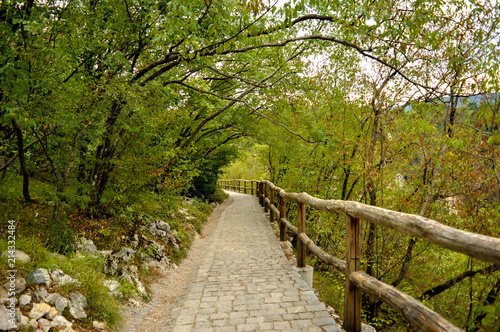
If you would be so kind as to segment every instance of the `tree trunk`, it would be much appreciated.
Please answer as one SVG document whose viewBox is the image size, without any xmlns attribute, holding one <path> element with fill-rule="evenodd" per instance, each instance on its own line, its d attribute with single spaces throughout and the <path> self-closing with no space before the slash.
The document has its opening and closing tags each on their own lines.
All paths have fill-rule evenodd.
<svg viewBox="0 0 500 332">
<path fill-rule="evenodd" d="M 101 199 L 108 182 L 110 173 L 114 169 L 111 162 L 115 153 L 117 145 L 117 141 L 113 141 L 112 137 L 115 132 L 115 128 L 116 122 L 121 113 L 124 104 L 119 101 L 115 100 L 112 105 L 111 112 L 105 124 L 105 132 L 103 138 L 103 143 L 97 147 L 93 170 L 92 168 L 90 176 L 91 191 L 90 196 L 90 208 L 98 208 L 101 204 Z"/>
<path fill-rule="evenodd" d="M 17 139 L 17 143 L 18 153 L 23 179 L 23 195 L 26 202 L 32 202 L 30 195 L 29 190 L 29 175 L 25 158 L 24 149 L 23 135 L 22 130 L 17 121 L 13 119 L 12 123 Z"/>
<path fill-rule="evenodd" d="M 366 167 L 366 174 L 367 182 L 366 187 L 369 197 L 369 204 L 373 206 L 377 206 L 377 197 L 375 187 L 374 160 L 376 144 L 381 133 L 380 124 L 380 110 L 374 108 L 374 117 L 370 142 L 367 154 Z M 367 241 L 367 248 L 365 254 L 367 259 L 366 272 L 368 275 L 373 276 L 374 254 L 374 245 L 376 226 L 374 223 L 370 223 Z"/>
</svg>

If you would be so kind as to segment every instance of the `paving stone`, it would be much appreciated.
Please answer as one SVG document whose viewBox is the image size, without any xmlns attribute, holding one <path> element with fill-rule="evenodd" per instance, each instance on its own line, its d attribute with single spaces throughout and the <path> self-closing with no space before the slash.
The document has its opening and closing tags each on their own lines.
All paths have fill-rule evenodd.
<svg viewBox="0 0 500 332">
<path fill-rule="evenodd" d="M 295 320 L 290 322 L 293 328 L 307 328 L 313 326 L 313 324 L 311 320 Z"/>
<path fill-rule="evenodd" d="M 275 330 L 279 329 L 281 330 L 285 329 L 289 330 L 290 328 L 290 322 L 286 321 L 282 321 L 284 322 L 275 322 L 273 325 L 273 327 Z"/>
<path fill-rule="evenodd" d="M 258 327 L 258 325 L 254 324 L 244 324 L 237 326 L 237 332 L 252 331 L 256 331 Z"/>
<path fill-rule="evenodd" d="M 185 326 L 178 325 L 180 326 L 175 326 L 172 332 L 191 332 L 192 330 L 192 325 L 183 325 Z"/>
<path fill-rule="evenodd" d="M 236 327 L 234 326 L 225 326 L 223 327 L 217 327 L 213 330 L 216 332 L 236 332 Z"/>
</svg>

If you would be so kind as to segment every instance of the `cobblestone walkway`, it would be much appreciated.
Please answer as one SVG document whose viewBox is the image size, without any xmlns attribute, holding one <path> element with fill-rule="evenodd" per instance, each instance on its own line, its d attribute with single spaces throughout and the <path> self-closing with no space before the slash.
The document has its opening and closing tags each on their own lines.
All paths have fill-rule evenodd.
<svg viewBox="0 0 500 332">
<path fill-rule="evenodd" d="M 319 301 L 314 293 L 293 269 L 285 257 L 279 245 L 272 228 L 263 213 L 255 197 L 230 192 L 234 201 L 222 214 L 212 235 L 202 264 L 195 275 L 178 308 L 172 311 L 171 324 L 165 331 L 263 331 L 342 331 Z"/>
</svg>

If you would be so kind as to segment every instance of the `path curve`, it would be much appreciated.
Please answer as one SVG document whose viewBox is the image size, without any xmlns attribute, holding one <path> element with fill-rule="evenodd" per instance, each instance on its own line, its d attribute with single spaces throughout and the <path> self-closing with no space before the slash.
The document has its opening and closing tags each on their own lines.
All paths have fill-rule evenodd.
<svg viewBox="0 0 500 332">
<path fill-rule="evenodd" d="M 331 317 L 314 293 L 295 271 L 284 255 L 271 226 L 265 217 L 255 197 L 229 191 L 232 203 L 221 213 L 216 227 L 209 239 L 203 261 L 184 296 L 182 305 L 172 311 L 169 325 L 163 331 L 183 332 L 188 331 L 316 331 L 343 331 Z"/>
</svg>

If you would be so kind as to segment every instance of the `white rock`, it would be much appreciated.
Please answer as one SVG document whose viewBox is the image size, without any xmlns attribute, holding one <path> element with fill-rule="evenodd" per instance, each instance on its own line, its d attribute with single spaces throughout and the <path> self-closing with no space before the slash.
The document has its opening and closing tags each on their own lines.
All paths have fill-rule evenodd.
<svg viewBox="0 0 500 332">
<path fill-rule="evenodd" d="M 361 331 L 364 332 L 376 332 L 376 329 L 372 326 L 362 323 L 361 326 Z"/>
<path fill-rule="evenodd" d="M 87 317 L 86 313 L 85 312 L 82 307 L 76 306 L 71 306 L 69 311 L 70 311 L 71 316 L 75 318 L 76 319 L 83 319 Z"/>
<path fill-rule="evenodd" d="M 123 247 L 115 254 L 117 258 L 119 258 L 126 262 L 134 258 L 135 256 L 136 251 L 132 249 L 125 247 Z"/>
<path fill-rule="evenodd" d="M 90 255 L 94 255 L 97 251 L 97 249 L 92 240 L 84 238 L 85 237 L 81 237 L 77 239 L 77 241 L 76 245 L 78 251 L 84 254 Z"/>
<path fill-rule="evenodd" d="M 112 254 L 112 250 L 104 250 L 100 251 L 101 255 L 105 257 L 107 257 L 111 255 Z"/>
<path fill-rule="evenodd" d="M 56 308 L 55 307 L 51 307 L 51 310 L 47 313 L 46 317 L 51 320 L 55 318 L 54 317 L 58 315 L 58 312 Z"/>
<path fill-rule="evenodd" d="M 27 284 L 25 279 L 23 278 L 18 278 L 4 284 L 3 287 L 10 292 L 14 291 L 16 295 L 22 292 L 26 289 Z"/>
<path fill-rule="evenodd" d="M 187 210 L 182 208 L 178 210 L 179 213 L 180 211 L 180 213 L 185 215 L 188 216 L 189 214 Z"/>
<path fill-rule="evenodd" d="M 62 327 L 71 327 L 72 325 L 72 323 L 67 320 L 64 316 L 58 315 L 56 316 L 55 316 L 51 323 L 52 326 L 55 327 L 59 328 Z"/>
<path fill-rule="evenodd" d="M 101 330 L 106 329 L 106 324 L 104 322 L 94 321 L 93 322 L 93 327 L 96 329 Z"/>
<path fill-rule="evenodd" d="M 20 320 L 19 323 L 19 324 L 21 328 L 29 326 L 30 320 L 27 316 L 22 315 Z"/>
<path fill-rule="evenodd" d="M 0 330 L 5 330 L 7 331 L 11 329 L 15 329 L 16 328 L 15 321 L 16 321 L 15 312 L 12 312 L 2 304 L 0 304 Z"/>
<path fill-rule="evenodd" d="M 87 300 L 85 296 L 79 292 L 73 292 L 69 294 L 71 299 L 71 302 L 73 306 L 78 306 L 84 309 L 87 308 L 88 304 Z"/>
<path fill-rule="evenodd" d="M 22 264 L 28 263 L 30 262 L 30 258 L 27 254 L 22 251 L 19 250 L 15 250 L 15 254 L 14 255 L 16 263 L 24 263 Z M 4 251 L 1 255 L 2 257 L 9 258 L 10 255 L 8 251 Z"/>
<path fill-rule="evenodd" d="M 135 283 L 137 288 L 141 294 L 141 295 L 146 296 L 147 296 L 147 292 L 144 286 L 141 281 L 137 278 L 136 277 L 132 277 Z"/>
<path fill-rule="evenodd" d="M 136 300 L 132 299 L 129 299 L 129 303 L 132 305 L 137 306 L 135 307 L 140 307 L 140 303 Z"/>
<path fill-rule="evenodd" d="M 51 309 L 50 305 L 49 305 L 45 303 L 35 303 L 33 307 L 29 314 L 29 318 L 33 318 L 33 319 L 37 320 L 49 313 Z"/>
<path fill-rule="evenodd" d="M 51 323 L 46 319 L 42 318 L 38 320 L 38 325 L 40 329 L 44 332 L 48 332 L 50 330 L 51 326 Z"/>
<path fill-rule="evenodd" d="M 47 302 L 52 305 L 55 306 L 56 310 L 60 313 L 62 313 L 66 307 L 70 305 L 70 301 L 59 294 L 57 293 L 51 293 L 47 298 Z"/>
<path fill-rule="evenodd" d="M 70 327 L 65 327 L 65 328 L 59 331 L 60 332 L 76 332 Z"/>
<path fill-rule="evenodd" d="M 114 280 L 105 280 L 104 282 L 104 286 L 106 287 L 112 292 L 116 291 L 119 288 L 120 284 L 118 281 Z"/>
<path fill-rule="evenodd" d="M 11 297 L 5 296 L 1 298 L 1 302 L 7 306 L 11 305 L 12 303 L 17 306 L 18 300 L 16 297 Z"/>
<path fill-rule="evenodd" d="M 29 294 L 24 294 L 20 296 L 19 300 L 19 304 L 22 306 L 29 304 L 31 302 L 32 298 Z"/>
<path fill-rule="evenodd" d="M 80 286 L 81 282 L 75 279 L 70 276 L 65 274 L 62 270 L 56 269 L 54 270 L 50 270 L 50 275 L 52 279 L 52 281 L 58 284 L 58 286 L 62 286 L 70 284 L 74 284 Z"/>
<path fill-rule="evenodd" d="M 328 305 L 326 305 L 326 309 L 330 315 L 334 315 L 335 313 L 335 309 L 332 307 Z"/>
<path fill-rule="evenodd" d="M 16 308 L 15 311 L 15 317 L 17 322 L 20 322 L 21 321 L 22 313 L 20 309 L 18 308 Z"/>
<path fill-rule="evenodd" d="M 36 320 L 34 319 L 30 319 L 29 322 L 29 326 L 33 328 L 34 329 L 38 329 L 38 324 Z"/>
<path fill-rule="evenodd" d="M 119 300 L 124 300 L 124 294 L 122 292 L 117 291 L 110 293 L 114 296 L 113 297 Z"/>
<path fill-rule="evenodd" d="M 49 295 L 46 289 L 42 287 L 43 288 L 39 288 L 34 291 L 33 292 L 33 300 L 38 303 L 47 302 Z"/>
</svg>

